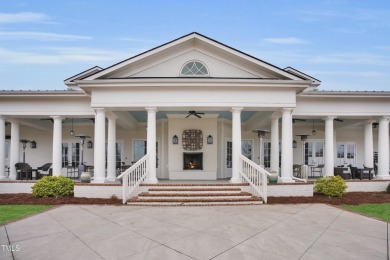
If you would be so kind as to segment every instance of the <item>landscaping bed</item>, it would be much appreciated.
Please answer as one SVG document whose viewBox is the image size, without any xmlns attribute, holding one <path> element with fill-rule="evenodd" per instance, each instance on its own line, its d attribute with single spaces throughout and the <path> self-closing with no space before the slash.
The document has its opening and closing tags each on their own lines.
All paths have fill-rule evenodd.
<svg viewBox="0 0 390 260">
<path fill-rule="evenodd" d="M 349 205 L 353 205 L 377 203 L 390 203 L 390 193 L 380 192 L 351 192 L 343 195 L 343 197 L 337 198 L 331 198 L 327 196 L 316 194 L 312 197 L 268 197 L 268 204 L 288 204 L 311 203 L 320 203 L 336 205 L 340 205 L 344 204 Z M 72 196 L 53 198 L 55 197 L 42 198 L 34 197 L 30 194 L 0 194 L 0 205 L 15 205 L 19 204 L 30 205 L 52 205 L 75 204 L 89 204 L 112 205 L 122 205 L 122 200 L 117 198 L 104 199 L 98 198 L 77 198 Z"/>
</svg>

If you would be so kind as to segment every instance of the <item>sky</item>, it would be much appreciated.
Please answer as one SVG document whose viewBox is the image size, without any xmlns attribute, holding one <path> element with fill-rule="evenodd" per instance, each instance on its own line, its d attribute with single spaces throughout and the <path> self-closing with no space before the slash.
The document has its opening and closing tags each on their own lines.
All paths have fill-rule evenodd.
<svg viewBox="0 0 390 260">
<path fill-rule="evenodd" d="M 290 66 L 322 81 L 319 90 L 366 91 L 390 91 L 390 0 L 273 0 L 240 0 L 156 1 L 147 0 L 137 1 L 98 1 L 69 0 L 65 1 L 40 0 L 20 1 L 0 0 L 0 90 L 65 90 L 64 80 L 94 66 L 106 67 L 187 34 L 195 31 L 281 68 Z"/>
</svg>

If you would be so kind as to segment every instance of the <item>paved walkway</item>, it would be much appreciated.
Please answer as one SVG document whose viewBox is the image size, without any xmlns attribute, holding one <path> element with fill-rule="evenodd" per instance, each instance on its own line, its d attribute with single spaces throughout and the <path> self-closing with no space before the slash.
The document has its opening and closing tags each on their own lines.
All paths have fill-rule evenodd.
<svg viewBox="0 0 390 260">
<path fill-rule="evenodd" d="M 387 259 L 388 232 L 387 223 L 375 220 L 325 205 L 317 204 L 303 204 L 299 205 L 272 205 L 229 207 L 161 207 L 99 206 L 64 206 L 0 227 L 0 245 L 11 244 L 14 252 L 7 252 L 2 245 L 0 251 L 0 259 L 69 259 L 73 260 L 84 259 L 205 259 L 321 259 Z"/>
</svg>

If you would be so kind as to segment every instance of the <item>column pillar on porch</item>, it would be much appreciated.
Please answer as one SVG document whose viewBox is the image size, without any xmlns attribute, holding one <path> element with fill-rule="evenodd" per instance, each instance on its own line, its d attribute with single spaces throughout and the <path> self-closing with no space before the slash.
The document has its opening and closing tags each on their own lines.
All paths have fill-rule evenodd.
<svg viewBox="0 0 390 260">
<path fill-rule="evenodd" d="M 325 145 L 324 150 L 325 148 L 325 153 L 324 158 L 325 156 L 324 172 L 324 176 L 334 176 L 334 128 L 333 126 L 335 117 L 329 116 L 325 118 Z"/>
<path fill-rule="evenodd" d="M 2 116 L 0 116 L 0 181 L 1 179 L 5 179 L 9 176 L 6 176 L 5 167 L 5 118 Z"/>
<path fill-rule="evenodd" d="M 367 121 L 364 126 L 364 157 L 365 155 L 364 165 L 367 167 L 372 168 L 374 167 L 373 162 L 373 154 L 374 156 L 373 149 L 373 132 L 372 125 L 373 121 Z"/>
<path fill-rule="evenodd" d="M 243 108 L 239 107 L 235 107 L 231 109 L 232 115 L 232 177 L 230 181 L 232 183 L 240 183 L 241 181 L 239 173 L 240 167 L 240 162 L 239 157 L 241 153 L 241 112 Z"/>
<path fill-rule="evenodd" d="M 157 108 L 155 107 L 148 107 L 146 108 L 148 117 L 147 118 L 147 152 L 149 155 L 149 174 L 147 177 L 146 182 L 151 183 L 157 183 L 158 181 L 156 175 L 156 116 Z"/>
<path fill-rule="evenodd" d="M 270 168 L 271 172 L 275 171 L 279 173 L 279 117 L 276 117 L 271 119 L 271 157 Z"/>
<path fill-rule="evenodd" d="M 386 180 L 390 179 L 389 170 L 389 117 L 385 117 L 381 118 L 379 122 L 378 137 L 378 172 L 376 178 L 377 179 L 382 179 Z"/>
<path fill-rule="evenodd" d="M 281 156 L 282 161 L 281 168 L 281 182 L 293 182 L 292 178 L 293 172 L 293 152 L 292 141 L 293 143 L 292 133 L 293 129 L 292 128 L 292 108 L 285 108 L 282 112 L 282 152 Z"/>
<path fill-rule="evenodd" d="M 105 179 L 105 110 L 102 108 L 96 108 L 95 111 L 95 118 L 94 139 L 95 143 L 94 148 L 94 178 L 93 183 L 104 183 Z"/>
<path fill-rule="evenodd" d="M 107 156 L 107 180 L 110 181 L 115 181 L 116 179 L 116 121 L 117 117 L 112 113 L 108 118 L 108 125 Z"/>
<path fill-rule="evenodd" d="M 10 154 L 10 174 L 9 178 L 12 179 L 16 179 L 17 176 L 16 171 L 15 164 L 19 162 L 20 160 L 19 146 L 20 138 L 20 125 L 18 121 L 14 119 L 12 119 L 11 121 L 10 119 L 11 125 L 11 133 Z"/>
<path fill-rule="evenodd" d="M 62 165 L 62 121 L 63 117 L 59 116 L 51 116 L 52 119 L 53 117 L 53 145 L 52 162 L 53 176 L 59 176 L 61 175 Z"/>
</svg>

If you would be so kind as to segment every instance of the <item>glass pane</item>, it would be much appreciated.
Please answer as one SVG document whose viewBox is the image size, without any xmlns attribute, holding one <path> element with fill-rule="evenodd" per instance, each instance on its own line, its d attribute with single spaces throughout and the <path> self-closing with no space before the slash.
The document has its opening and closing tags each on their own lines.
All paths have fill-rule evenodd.
<svg viewBox="0 0 390 260">
<path fill-rule="evenodd" d="M 226 161 L 227 159 L 226 165 L 227 163 L 227 168 L 232 168 L 232 143 L 231 141 L 227 141 L 227 149 L 226 154 L 227 152 L 226 156 L 227 154 L 226 159 L 227 157 Z"/>
<path fill-rule="evenodd" d="M 246 157 L 251 160 L 252 158 L 252 141 L 250 140 L 242 140 L 241 145 L 242 150 L 242 154 Z"/>
<path fill-rule="evenodd" d="M 355 145 L 353 144 L 348 144 L 347 147 L 347 158 L 350 159 L 354 159 L 355 157 Z"/>
<path fill-rule="evenodd" d="M 269 168 L 270 166 L 271 155 L 270 151 L 271 147 L 271 143 L 269 142 L 264 142 L 264 148 L 263 146 L 264 150 L 264 154 L 263 152 L 264 156 L 263 159 L 264 167 L 265 167 Z"/>
<path fill-rule="evenodd" d="M 344 145 L 342 144 L 343 145 L 338 144 L 337 147 L 337 158 L 344 158 Z"/>
<path fill-rule="evenodd" d="M 137 161 L 143 157 L 146 153 L 147 145 L 146 146 L 146 141 L 142 140 L 135 140 L 134 143 L 134 161 Z"/>
<path fill-rule="evenodd" d="M 7 140 L 5 143 L 5 159 L 8 160 L 9 156 L 9 143 Z"/>
<path fill-rule="evenodd" d="M 78 143 L 72 143 L 72 166 L 75 167 L 78 165 L 79 165 L 80 158 L 79 156 L 80 154 L 79 155 L 80 150 L 79 152 L 80 144 Z"/>
<path fill-rule="evenodd" d="M 68 158 L 68 143 L 62 143 L 62 166 L 63 168 L 67 166 L 68 166 L 69 163 Z"/>
<path fill-rule="evenodd" d="M 181 75 L 207 75 L 208 73 L 208 72 L 205 66 L 200 62 L 196 62 L 192 61 L 193 62 L 188 62 L 183 68 L 181 72 Z"/>
<path fill-rule="evenodd" d="M 323 143 L 317 142 L 316 145 L 316 157 L 323 157 L 323 149 L 324 151 L 323 147 Z"/>
</svg>

